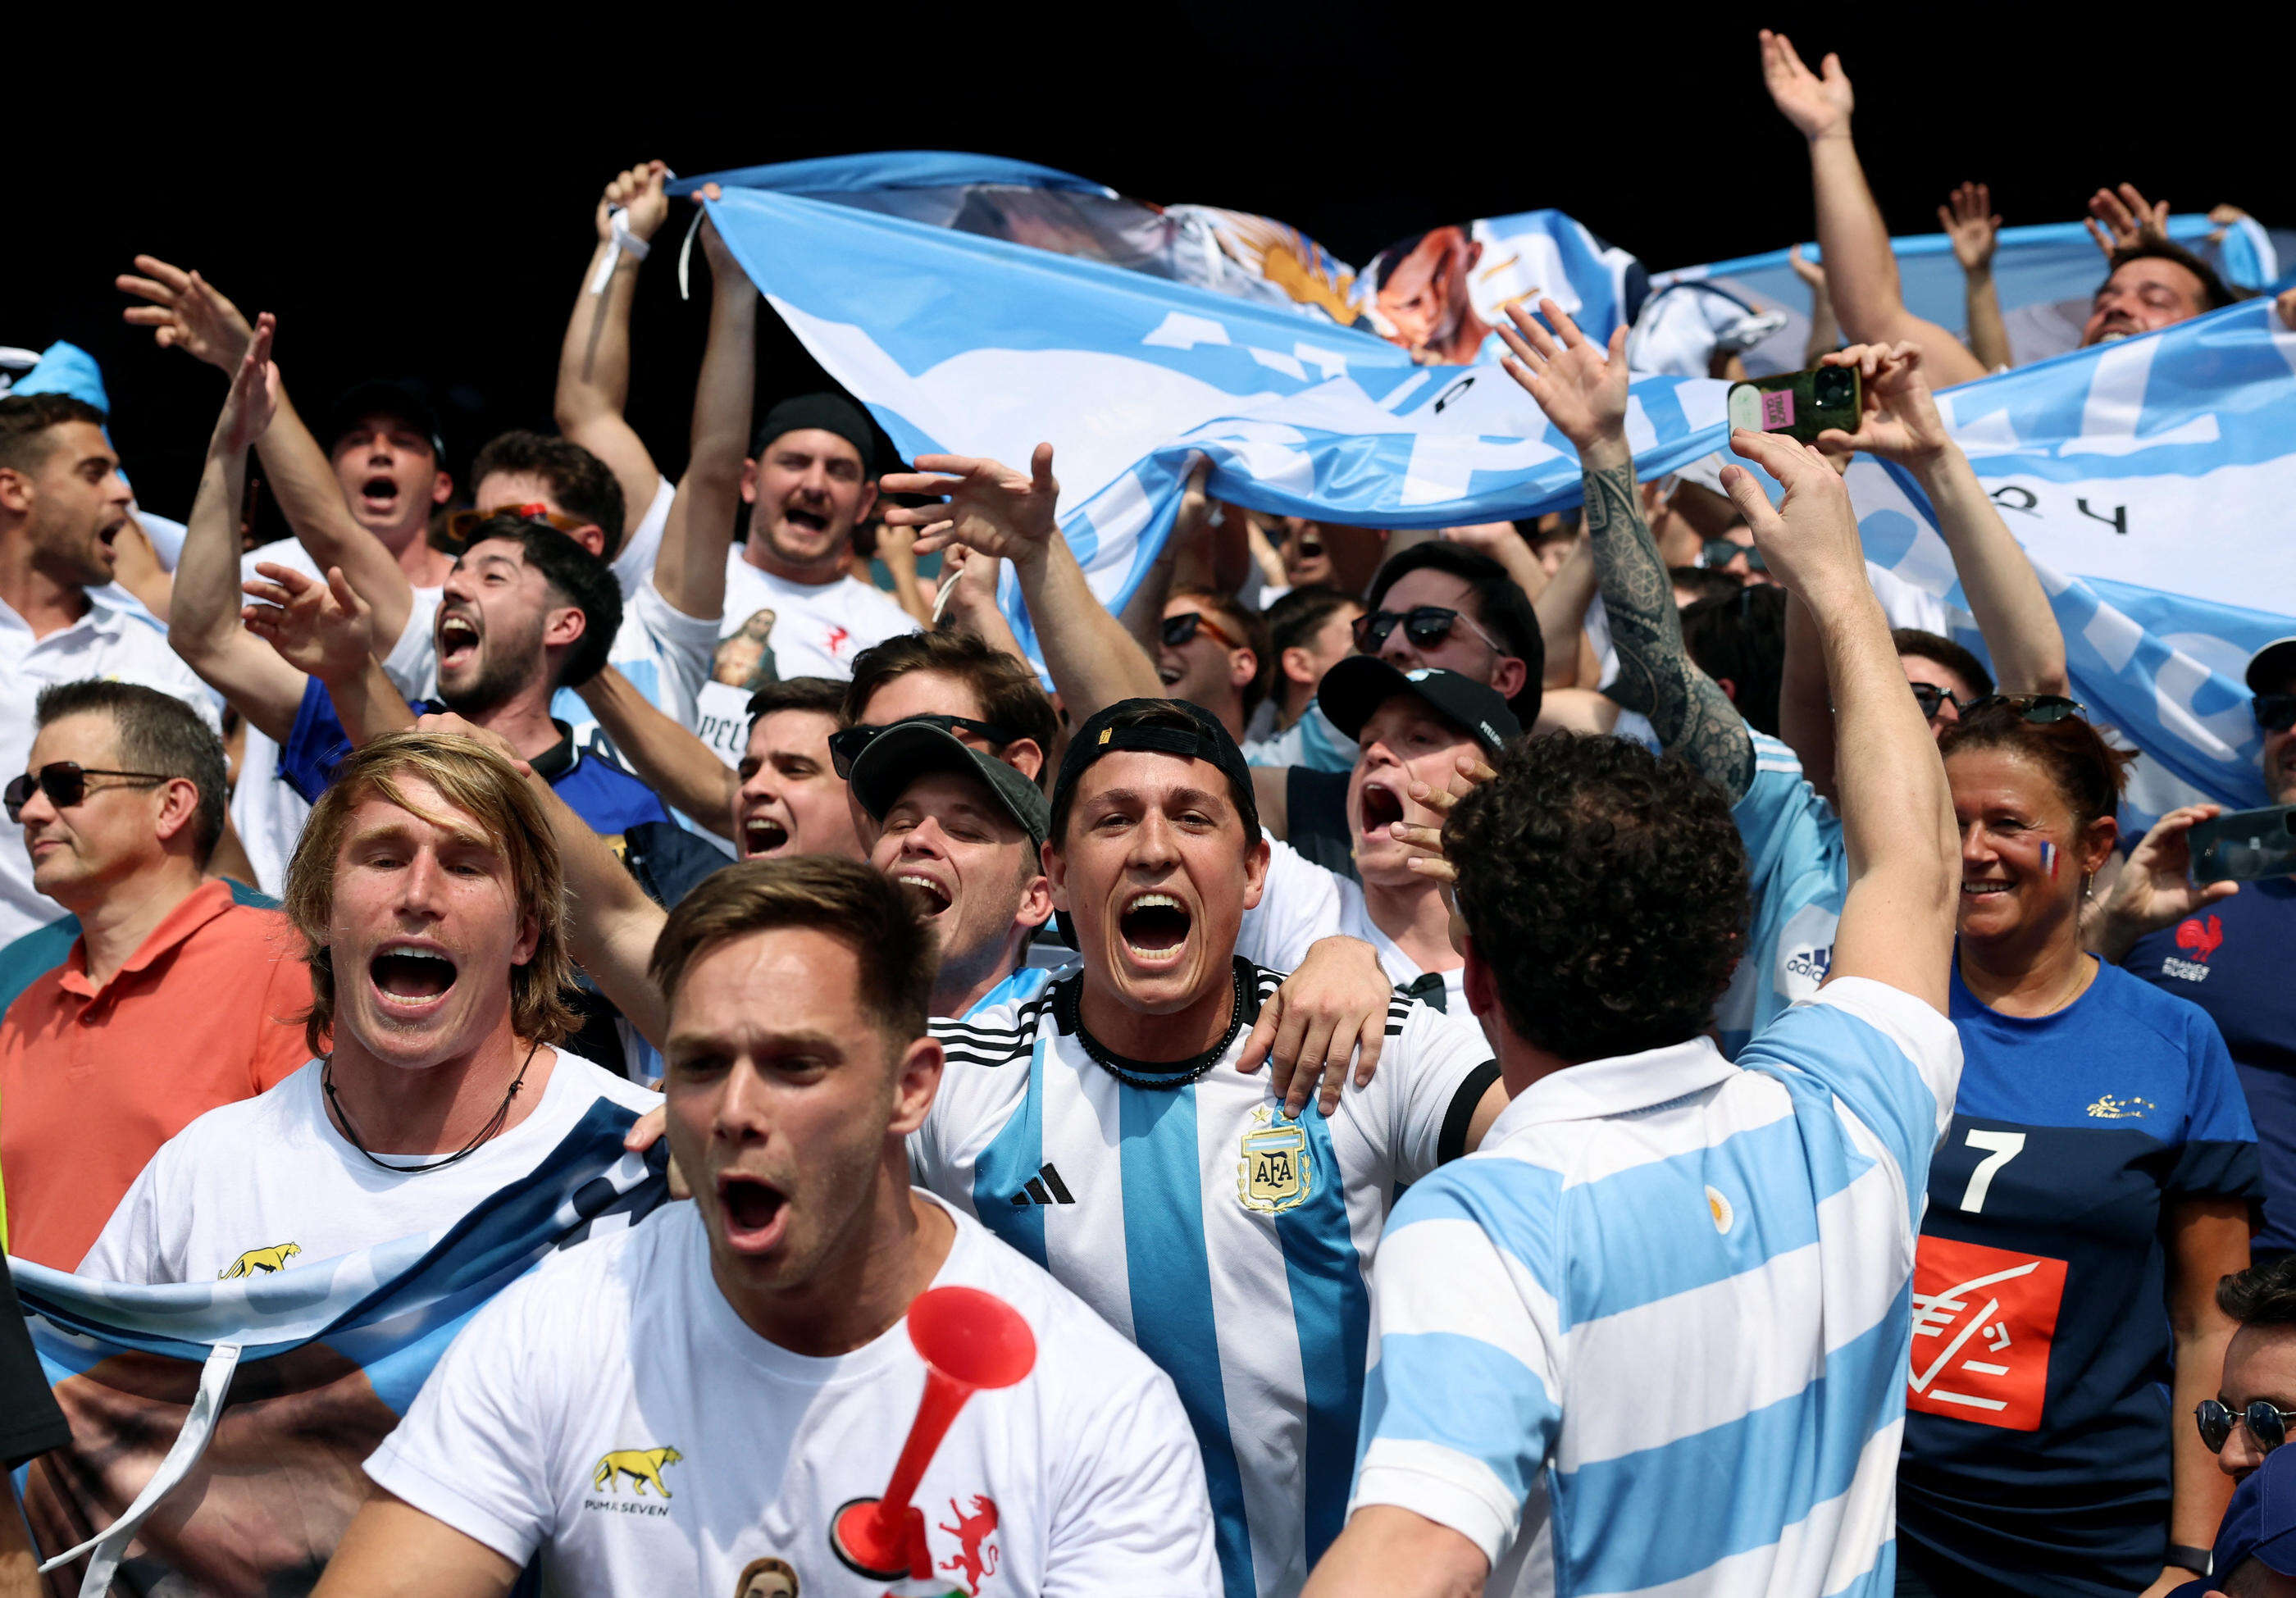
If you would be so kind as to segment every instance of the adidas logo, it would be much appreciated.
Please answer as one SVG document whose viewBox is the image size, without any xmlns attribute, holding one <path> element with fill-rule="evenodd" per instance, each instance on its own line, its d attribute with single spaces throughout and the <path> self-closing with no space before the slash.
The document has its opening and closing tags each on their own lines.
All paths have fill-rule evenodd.
<svg viewBox="0 0 2296 1598">
<path fill-rule="evenodd" d="M 1041 1168 L 1037 1176 L 1028 1182 L 1024 1190 L 1013 1195 L 1010 1201 L 1014 1208 L 1074 1204 L 1076 1201 L 1061 1179 L 1054 1165 L 1047 1163 Z"/>
</svg>

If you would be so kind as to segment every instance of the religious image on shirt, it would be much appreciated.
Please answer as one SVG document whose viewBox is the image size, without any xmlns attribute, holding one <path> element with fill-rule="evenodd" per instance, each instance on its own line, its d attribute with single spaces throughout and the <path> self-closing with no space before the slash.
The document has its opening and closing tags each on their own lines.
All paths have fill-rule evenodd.
<svg viewBox="0 0 2296 1598">
<path fill-rule="evenodd" d="M 751 1561 L 742 1569 L 732 1598 L 800 1598 L 801 1587 L 800 1577 L 792 1565 L 779 1557 L 765 1556 Z"/>
<path fill-rule="evenodd" d="M 2067 1262 L 1925 1233 L 1919 1239 L 1913 1289 L 1913 1340 L 1907 1404 L 1913 1409 L 2015 1430 L 2034 1431 L 2040 1426 L 2046 1391 L 2049 1360 L 2067 1274 Z"/>
<path fill-rule="evenodd" d="M 769 643 L 777 616 L 772 609 L 761 609 L 751 613 L 736 630 L 721 639 L 713 659 L 712 681 L 751 692 L 779 680 L 775 654 Z"/>
</svg>

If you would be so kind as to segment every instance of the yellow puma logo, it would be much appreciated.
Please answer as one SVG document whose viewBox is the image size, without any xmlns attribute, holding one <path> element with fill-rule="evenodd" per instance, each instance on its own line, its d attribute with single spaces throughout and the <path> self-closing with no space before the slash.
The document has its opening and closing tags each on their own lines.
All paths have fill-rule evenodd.
<svg viewBox="0 0 2296 1598">
<path fill-rule="evenodd" d="M 302 1252 L 299 1244 L 291 1242 L 246 1251 L 238 1257 L 232 1266 L 217 1274 L 220 1281 L 279 1272 L 283 1267 L 287 1259 Z"/>
<path fill-rule="evenodd" d="M 648 1483 L 665 1499 L 672 1496 L 661 1479 L 662 1466 L 682 1461 L 682 1456 L 675 1447 L 660 1447 L 648 1450 L 622 1450 L 611 1452 L 602 1456 L 594 1473 L 593 1487 L 611 1487 L 618 1492 L 620 1477 L 625 1473 L 633 1479 L 634 1493 L 641 1496 Z"/>
</svg>

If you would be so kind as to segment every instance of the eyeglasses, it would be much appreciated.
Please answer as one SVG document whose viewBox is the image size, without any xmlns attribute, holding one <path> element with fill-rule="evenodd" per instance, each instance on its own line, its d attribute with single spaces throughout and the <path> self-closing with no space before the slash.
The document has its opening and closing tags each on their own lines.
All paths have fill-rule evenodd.
<svg viewBox="0 0 2296 1598">
<path fill-rule="evenodd" d="M 952 733 L 960 728 L 973 733 L 998 750 L 1020 740 L 1021 735 L 996 725 L 967 717 L 939 714 L 921 714 L 883 725 L 860 725 L 844 728 L 830 735 L 828 742 L 833 770 L 840 780 L 849 779 L 854 762 L 876 737 L 896 726 L 922 724 Z"/>
<path fill-rule="evenodd" d="M 2286 1441 L 2288 1422 L 2296 1419 L 2296 1411 L 2283 1411 L 2263 1398 L 2252 1402 L 2237 1413 L 2217 1398 L 2202 1400 L 2195 1409 L 2195 1419 L 2202 1442 L 2213 1453 L 2220 1453 L 2228 1440 L 2235 1421 L 2243 1425 L 2263 1451 L 2269 1453 Z"/>
<path fill-rule="evenodd" d="M 1357 618 L 1352 625 L 1357 649 L 1365 655 L 1376 653 L 1399 623 L 1409 643 L 1421 650 L 1431 649 L 1447 638 L 1454 626 L 1461 623 L 1496 652 L 1508 654 L 1506 647 L 1474 621 L 1454 609 L 1434 606 L 1420 606 L 1403 612 L 1379 610 Z"/>
<path fill-rule="evenodd" d="M 2269 732 L 2282 732 L 2296 725 L 2296 693 L 2259 693 L 2251 703 L 2255 718 L 2259 729 Z"/>
<path fill-rule="evenodd" d="M 71 761 L 54 762 L 11 780 L 0 792 L 0 801 L 11 824 L 20 823 L 22 809 L 36 791 L 44 792 L 57 808 L 67 808 L 83 802 L 89 790 L 86 779 L 94 775 L 123 779 L 123 786 L 146 785 L 172 780 L 165 774 L 85 768 Z"/>
<path fill-rule="evenodd" d="M 1176 649 L 1183 647 L 1193 639 L 1200 628 L 1230 649 L 1247 647 L 1210 618 L 1193 611 L 1165 617 L 1161 623 L 1161 640 L 1164 646 Z"/>
<path fill-rule="evenodd" d="M 1748 570 L 1767 572 L 1767 564 L 1758 549 L 1724 537 L 1706 541 L 1702 546 L 1702 558 L 1708 570 L 1722 570 L 1734 560 L 1743 556 Z"/>
<path fill-rule="evenodd" d="M 2083 704 L 2062 696 L 2047 694 L 2003 695 L 1998 693 L 1981 696 L 1960 707 L 1963 719 L 2004 710 L 2015 714 L 2019 718 L 2030 724 L 2048 725 L 2062 722 L 2085 710 Z"/>
<path fill-rule="evenodd" d="M 446 536 L 455 544 L 468 544 L 481 525 L 499 517 L 546 525 L 570 536 L 592 524 L 551 511 L 545 504 L 537 503 L 497 506 L 488 510 L 466 509 L 452 512 L 446 520 Z"/>
</svg>

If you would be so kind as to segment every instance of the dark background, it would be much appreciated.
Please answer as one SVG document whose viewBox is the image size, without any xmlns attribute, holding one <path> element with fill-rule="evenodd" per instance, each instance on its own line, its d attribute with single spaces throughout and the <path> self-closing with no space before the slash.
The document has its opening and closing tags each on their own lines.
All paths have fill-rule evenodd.
<svg viewBox="0 0 2296 1598">
<path fill-rule="evenodd" d="M 1893 232 L 1931 231 L 1935 207 L 1963 177 L 1988 179 L 2009 224 L 2075 219 L 2095 185 L 2125 178 L 2185 211 L 2231 201 L 2278 225 L 2296 219 L 2289 176 L 2288 44 L 2253 12 L 2092 10 L 2030 17 L 2004 7 L 1791 7 L 1771 17 L 1600 5 L 1540 20 L 1535 9 L 1345 4 L 1259 6 L 1193 0 L 1180 6 L 1077 6 L 1049 14 L 868 7 L 531 11 L 491 23 L 479 6 L 434 15 L 342 10 L 244 39 L 144 32 L 92 11 L 52 42 L 10 25 L 25 83 L 8 102 L 12 212 L 0 250 L 0 344 L 80 343 L 102 362 L 114 406 L 113 433 L 146 506 L 184 513 L 224 379 L 121 324 L 112 279 L 140 250 L 201 271 L 245 310 L 278 313 L 282 372 L 308 410 L 363 375 L 420 376 L 444 397 L 451 468 L 500 428 L 548 425 L 557 342 L 591 248 L 594 201 L 617 168 L 657 155 L 680 174 L 857 150 L 940 147 L 1035 159 L 1157 202 L 1196 201 L 1267 213 L 1301 227 L 1352 264 L 1431 224 L 1558 206 L 1657 270 L 1778 247 L 1812 231 L 1804 148 L 1761 88 L 1755 28 L 1785 26 L 1808 61 L 1839 48 L 1857 89 L 1860 153 Z M 631 415 L 667 469 L 678 469 L 707 304 L 680 304 L 668 249 L 641 282 Z M 818 381 L 800 348 L 775 324 L 765 335 L 760 385 L 767 399 Z"/>
</svg>

